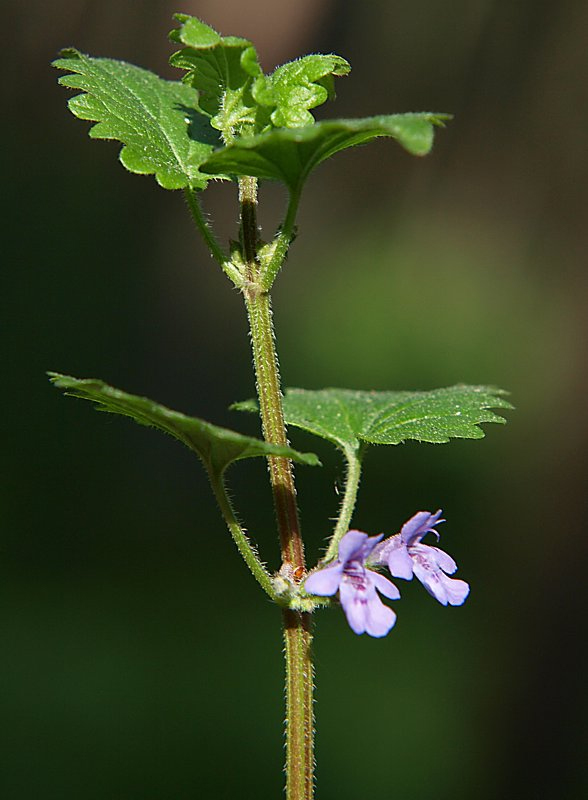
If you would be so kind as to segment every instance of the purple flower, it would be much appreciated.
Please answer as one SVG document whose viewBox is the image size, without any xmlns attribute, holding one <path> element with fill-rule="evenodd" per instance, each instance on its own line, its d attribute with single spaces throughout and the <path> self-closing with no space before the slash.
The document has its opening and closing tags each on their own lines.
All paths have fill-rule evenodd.
<svg viewBox="0 0 588 800">
<path fill-rule="evenodd" d="M 469 593 L 469 584 L 462 580 L 449 578 L 457 569 L 456 563 L 448 554 L 436 547 L 420 543 L 422 539 L 429 532 L 436 535 L 438 541 L 439 535 L 434 526 L 446 521 L 441 518 L 441 509 L 434 514 L 423 511 L 419 512 L 404 524 L 400 533 L 388 538 L 375 546 L 369 560 L 374 565 L 387 564 L 392 576 L 409 580 L 415 575 L 431 595 L 444 605 L 462 605 Z"/>
<path fill-rule="evenodd" d="M 399 599 L 400 594 L 396 586 L 381 574 L 366 568 L 365 562 L 381 539 L 383 535 L 371 537 L 364 533 L 356 530 L 350 530 L 342 538 L 339 544 L 338 557 L 337 561 L 311 574 L 305 581 L 304 588 L 307 593 L 322 596 L 330 596 L 339 591 L 340 601 L 350 626 L 355 633 L 360 634 L 367 632 L 370 636 L 379 637 L 385 636 L 395 624 L 396 614 L 380 600 L 376 590 L 389 599 Z"/>
</svg>

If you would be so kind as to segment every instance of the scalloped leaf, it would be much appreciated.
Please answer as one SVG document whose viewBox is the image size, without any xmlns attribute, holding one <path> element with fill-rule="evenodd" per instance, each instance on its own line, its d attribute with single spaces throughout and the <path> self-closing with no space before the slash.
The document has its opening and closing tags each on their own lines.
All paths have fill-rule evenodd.
<svg viewBox="0 0 588 800">
<path fill-rule="evenodd" d="M 170 33 L 170 40 L 185 46 L 170 57 L 170 64 L 187 72 L 182 81 L 200 92 L 199 107 L 211 117 L 210 122 L 213 127 L 221 132 L 225 141 L 230 141 L 236 136 L 241 135 L 244 129 L 252 129 L 256 122 L 257 104 L 251 94 L 253 80 L 263 76 L 255 48 L 250 41 L 236 37 L 222 37 L 213 29 L 194 17 L 177 13 L 174 18 L 182 24 Z"/>
<path fill-rule="evenodd" d="M 331 442 L 344 451 L 358 451 L 364 444 L 399 444 L 409 439 L 432 443 L 446 443 L 452 438 L 483 438 L 485 433 L 478 425 L 491 422 L 504 424 L 506 420 L 489 410 L 513 408 L 504 398 L 505 391 L 493 387 L 457 385 L 452 387 L 422 392 L 376 392 L 335 389 L 314 390 L 287 389 L 284 399 L 284 412 L 286 423 L 305 430 Z M 236 410 L 257 411 L 256 401 L 244 401 L 233 406 Z"/>
<path fill-rule="evenodd" d="M 313 125 L 300 128 L 282 128 L 269 131 L 256 136 L 244 137 L 230 145 L 214 152 L 200 168 L 205 172 L 231 174 L 237 176 L 246 175 L 280 181 L 286 184 L 292 193 L 299 192 L 310 172 L 323 161 L 340 151 L 364 143 L 381 136 L 394 138 L 405 150 L 414 155 L 426 155 L 432 148 L 435 126 L 442 126 L 449 115 L 437 114 L 426 112 L 389 115 L 358 119 L 345 119 L 320 122 Z"/>
<path fill-rule="evenodd" d="M 277 127 L 295 128 L 314 124 L 314 118 L 310 110 L 335 97 L 333 76 L 347 75 L 351 68 L 348 62 L 338 55 L 312 54 L 287 63 L 277 68 L 271 75 L 257 80 L 253 87 L 253 97 L 260 104 L 274 109 L 270 116 L 271 123 Z"/>
<path fill-rule="evenodd" d="M 159 185 L 167 189 L 187 188 L 204 189 L 211 178 L 225 176 L 200 173 L 199 167 L 221 142 L 217 132 L 212 129 L 208 118 L 198 110 L 198 95 L 194 89 L 179 82 L 167 81 L 144 69 L 120 61 L 87 56 L 74 49 L 63 50 L 53 66 L 71 73 L 58 79 L 61 85 L 84 92 L 69 99 L 68 107 L 76 117 L 97 123 L 88 131 L 91 138 L 119 140 L 123 145 L 119 157 L 122 164 L 133 173 L 154 175 Z"/>
<path fill-rule="evenodd" d="M 198 418 L 190 417 L 161 405 L 147 398 L 128 394 L 97 379 L 79 379 L 57 373 L 48 373 L 52 382 L 56 387 L 65 390 L 65 394 L 94 402 L 99 410 L 130 417 L 140 424 L 157 428 L 179 440 L 199 456 L 207 468 L 215 475 L 220 475 L 231 462 L 245 458 L 260 456 L 281 456 L 309 466 L 320 465 L 317 455 L 310 453 L 301 453 L 289 447 L 269 444 L 261 440 L 219 427 Z"/>
</svg>

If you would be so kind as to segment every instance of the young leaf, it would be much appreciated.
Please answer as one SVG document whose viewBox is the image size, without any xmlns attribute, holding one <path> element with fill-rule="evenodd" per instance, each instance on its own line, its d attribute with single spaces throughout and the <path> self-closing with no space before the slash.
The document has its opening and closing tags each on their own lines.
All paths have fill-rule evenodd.
<svg viewBox="0 0 588 800">
<path fill-rule="evenodd" d="M 140 424 L 157 428 L 173 436 L 197 454 L 212 474 L 219 476 L 232 461 L 257 456 L 282 456 L 306 465 L 314 466 L 320 464 L 315 454 L 301 453 L 289 447 L 269 444 L 261 440 L 219 427 L 200 419 L 187 416 L 158 404 L 146 398 L 129 394 L 108 385 L 101 380 L 91 379 L 78 379 L 56 373 L 49 373 L 51 381 L 68 395 L 96 402 L 98 410 L 130 417 Z"/>
<path fill-rule="evenodd" d="M 213 153 L 202 166 L 203 172 L 231 174 L 237 176 L 247 175 L 262 178 L 277 180 L 285 183 L 293 194 L 298 193 L 309 174 L 319 164 L 339 151 L 365 143 L 377 137 L 384 136 L 394 138 L 412 155 L 425 155 L 431 150 L 434 136 L 434 126 L 442 126 L 447 115 L 428 113 L 409 113 L 358 119 L 326 121 L 299 128 L 282 128 L 243 138 Z"/>
<path fill-rule="evenodd" d="M 201 164 L 220 143 L 219 135 L 211 128 L 208 118 L 197 110 L 197 94 L 193 89 L 178 82 L 167 81 L 148 71 L 120 61 L 86 56 L 74 49 L 63 50 L 53 66 L 71 73 L 58 79 L 60 84 L 84 92 L 70 99 L 68 105 L 72 113 L 79 118 L 96 122 L 89 132 L 91 138 L 119 140 L 123 145 L 118 158 L 131 173 L 154 174 L 157 181 L 164 189 L 176 189 L 190 187 L 203 190 L 213 175 L 203 175 L 199 170 Z"/>
<path fill-rule="evenodd" d="M 270 116 L 271 123 L 276 127 L 294 128 L 314 124 L 314 118 L 309 110 L 322 104 L 328 99 L 334 99 L 334 83 L 333 76 L 342 76 L 347 74 L 351 68 L 348 62 L 341 57 L 333 54 L 328 55 L 314 54 L 287 63 L 279 67 L 269 76 L 257 79 L 253 87 L 253 97 L 261 105 L 274 109 Z"/>
<path fill-rule="evenodd" d="M 433 443 L 447 442 L 451 438 L 482 438 L 484 433 L 479 424 L 489 422 L 504 423 L 505 419 L 488 410 L 494 408 L 508 409 L 513 407 L 502 396 L 506 392 L 492 387 L 458 385 L 453 387 L 423 392 L 372 392 L 337 389 L 311 390 L 287 389 L 284 399 L 284 412 L 286 423 L 305 430 L 331 442 L 344 451 L 359 451 L 363 443 L 378 444 L 399 444 L 409 439 Z M 233 405 L 238 410 L 253 411 L 257 409 L 254 400 Z"/>
<path fill-rule="evenodd" d="M 278 67 L 269 77 L 263 74 L 253 44 L 248 40 L 236 37 L 223 37 L 196 18 L 183 14 L 174 15 L 181 25 L 170 34 L 171 40 L 185 46 L 170 58 L 171 65 L 187 71 L 184 81 L 202 93 L 199 107 L 211 117 L 211 125 L 221 131 L 225 142 L 231 142 L 236 137 L 257 133 L 272 127 L 297 127 L 313 124 L 314 119 L 309 110 L 334 97 L 334 77 L 347 74 L 350 69 L 348 62 L 336 55 L 310 55 Z"/>
<path fill-rule="evenodd" d="M 257 105 L 251 94 L 252 82 L 263 75 L 254 46 L 248 40 L 236 37 L 223 37 L 196 18 L 179 13 L 175 17 L 182 25 L 170 33 L 171 40 L 184 45 L 183 49 L 173 54 L 170 59 L 171 65 L 188 71 L 183 81 L 201 93 L 199 107 L 211 117 L 210 124 L 222 133 L 225 142 L 231 141 L 234 137 L 242 134 L 245 128 L 253 130 L 256 120 Z"/>
</svg>

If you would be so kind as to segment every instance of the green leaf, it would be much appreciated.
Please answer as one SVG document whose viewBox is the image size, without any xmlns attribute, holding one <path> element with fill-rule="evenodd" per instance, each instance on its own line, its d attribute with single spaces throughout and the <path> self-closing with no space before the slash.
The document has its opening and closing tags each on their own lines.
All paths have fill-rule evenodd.
<svg viewBox="0 0 588 800">
<path fill-rule="evenodd" d="M 203 189 L 212 176 L 202 174 L 198 168 L 220 142 L 218 135 L 211 127 L 208 118 L 197 110 L 198 97 L 194 89 L 179 82 L 167 81 L 148 71 L 121 61 L 86 56 L 74 49 L 63 50 L 60 58 L 53 62 L 53 66 L 71 73 L 58 79 L 60 84 L 84 92 L 70 99 L 68 105 L 72 113 L 79 118 L 96 122 L 88 134 L 93 138 L 118 140 L 124 144 L 119 156 L 123 165 L 131 172 L 142 174 L 154 174 L 157 181 L 164 189 L 176 189 L 188 187 Z"/>
<path fill-rule="evenodd" d="M 434 126 L 442 126 L 447 115 L 428 113 L 411 113 L 358 119 L 325 121 L 300 128 L 280 128 L 253 136 L 244 137 L 230 145 L 214 152 L 202 166 L 203 172 L 230 174 L 238 176 L 246 175 L 281 181 L 287 185 L 292 193 L 298 193 L 310 172 L 323 161 L 342 150 L 365 143 L 377 137 L 384 136 L 393 138 L 413 155 L 425 155 L 431 150 L 434 136 Z"/>
<path fill-rule="evenodd" d="M 252 129 L 256 122 L 257 105 L 251 94 L 253 80 L 263 76 L 254 46 L 248 40 L 236 37 L 223 37 L 196 18 L 178 13 L 175 17 L 182 25 L 170 33 L 171 40 L 181 44 L 185 47 L 171 56 L 170 63 L 174 66 L 188 71 L 183 81 L 201 93 L 199 107 L 211 117 L 210 125 L 221 132 L 225 141 L 230 141 L 247 129 Z"/>
<path fill-rule="evenodd" d="M 190 417 L 162 406 L 147 398 L 128 394 L 97 379 L 78 379 L 56 373 L 48 373 L 52 382 L 68 395 L 96 402 L 98 410 L 130 417 L 140 424 L 154 427 L 171 435 L 195 452 L 214 475 L 220 475 L 229 464 L 240 459 L 258 456 L 282 456 L 306 465 L 314 466 L 320 464 L 317 456 L 311 453 L 301 453 L 286 446 L 271 445 L 261 440 L 219 427 L 198 418 Z"/>
<path fill-rule="evenodd" d="M 277 68 L 270 76 L 261 78 L 256 81 L 253 88 L 253 97 L 260 104 L 274 109 L 270 116 L 271 123 L 277 127 L 294 128 L 314 124 L 314 118 L 309 110 L 322 104 L 328 99 L 335 97 L 333 76 L 342 76 L 347 74 L 351 68 L 348 62 L 341 57 L 333 54 L 328 55 L 314 54 L 287 63 Z"/>
<path fill-rule="evenodd" d="M 286 423 L 305 430 L 331 442 L 344 451 L 358 451 L 364 444 L 398 444 L 410 439 L 423 442 L 443 443 L 452 438 L 481 438 L 485 435 L 479 424 L 488 422 L 505 423 L 505 419 L 488 410 L 495 408 L 507 409 L 512 407 L 503 397 L 504 391 L 491 387 L 458 385 L 453 387 L 423 392 L 373 392 L 338 389 L 311 390 L 287 389 L 284 399 L 284 412 Z M 233 405 L 237 410 L 254 411 L 258 408 L 253 400 Z"/>
<path fill-rule="evenodd" d="M 259 64 L 256 50 L 250 41 L 236 37 L 224 37 L 195 17 L 179 13 L 175 17 L 182 25 L 170 33 L 170 38 L 185 47 L 171 56 L 170 64 L 187 71 L 184 81 L 202 93 L 200 99 L 200 108 L 211 117 L 211 125 L 221 131 L 225 142 L 232 142 L 235 137 L 257 133 L 272 127 L 298 127 L 312 124 L 314 119 L 309 110 L 334 97 L 334 76 L 346 75 L 350 69 L 348 62 L 336 55 L 310 55 L 278 67 L 269 77 L 264 75 Z"/>
</svg>

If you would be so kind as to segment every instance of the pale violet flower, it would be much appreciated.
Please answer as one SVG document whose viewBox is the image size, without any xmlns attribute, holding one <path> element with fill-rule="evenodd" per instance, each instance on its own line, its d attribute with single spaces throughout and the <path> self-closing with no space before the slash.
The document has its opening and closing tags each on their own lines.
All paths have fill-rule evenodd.
<svg viewBox="0 0 588 800">
<path fill-rule="evenodd" d="M 437 547 L 420 543 L 422 539 L 429 532 L 440 538 L 435 526 L 445 521 L 441 517 L 442 513 L 440 509 L 434 514 L 424 511 L 419 512 L 404 524 L 400 533 L 386 539 L 374 547 L 369 559 L 372 566 L 387 565 L 392 576 L 409 580 L 415 575 L 431 595 L 444 605 L 460 606 L 469 594 L 469 584 L 462 580 L 449 578 L 457 569 L 455 561 L 446 553 Z"/>
<path fill-rule="evenodd" d="M 339 544 L 338 560 L 311 574 L 305 581 L 304 588 L 307 593 L 322 596 L 332 596 L 339 590 L 340 601 L 350 626 L 357 635 L 366 632 L 372 637 L 384 637 L 396 623 L 396 613 L 382 602 L 377 592 L 392 600 L 399 599 L 400 594 L 396 586 L 382 575 L 366 567 L 366 560 L 381 540 L 383 535 L 371 537 L 364 533 L 356 530 L 350 530 L 342 538 Z"/>
</svg>

